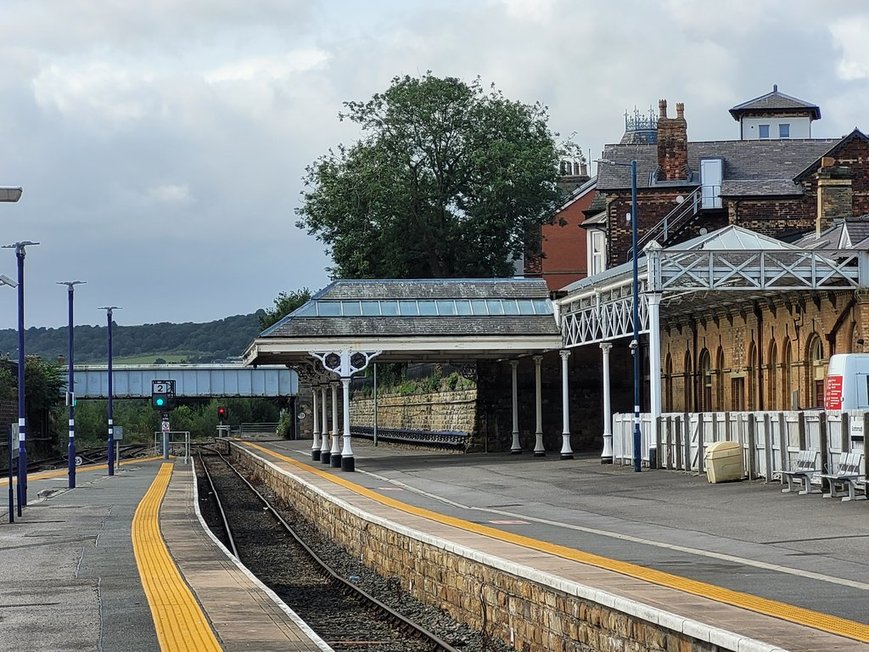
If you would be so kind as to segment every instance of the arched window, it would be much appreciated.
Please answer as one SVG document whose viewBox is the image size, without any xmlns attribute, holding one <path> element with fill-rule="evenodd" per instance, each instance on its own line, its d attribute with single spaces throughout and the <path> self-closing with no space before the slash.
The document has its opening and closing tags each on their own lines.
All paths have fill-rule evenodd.
<svg viewBox="0 0 869 652">
<path fill-rule="evenodd" d="M 768 355 L 767 378 L 768 387 L 767 388 L 767 397 L 768 409 L 773 410 L 780 407 L 777 380 L 778 353 L 776 343 L 773 339 L 770 343 Z"/>
<path fill-rule="evenodd" d="M 712 388 L 712 377 L 711 358 L 708 350 L 704 349 L 700 355 L 699 364 L 700 386 L 700 391 L 699 396 L 700 402 L 699 409 L 704 412 L 712 411 L 712 399 L 713 395 Z"/>
<path fill-rule="evenodd" d="M 759 371 L 758 367 L 757 348 L 753 340 L 749 346 L 748 359 L 747 380 L 747 400 L 746 405 L 747 409 L 751 411 L 759 408 L 758 403 L 759 403 L 757 394 L 758 384 L 757 380 Z"/>
<path fill-rule="evenodd" d="M 686 351 L 684 358 L 684 375 L 683 398 L 683 404 L 682 409 L 686 412 L 692 411 L 694 402 L 692 394 L 694 386 L 694 379 L 692 373 L 692 363 L 690 351 Z"/>
<path fill-rule="evenodd" d="M 824 355 L 823 343 L 820 337 L 814 332 L 810 337 L 807 347 L 806 358 L 806 395 L 808 399 L 807 406 L 823 408 L 824 403 L 824 380 L 826 373 L 826 366 Z"/>
<path fill-rule="evenodd" d="M 673 364 L 671 354 L 668 352 L 665 359 L 664 392 L 664 399 L 665 403 L 662 407 L 662 412 L 673 412 Z"/>
<path fill-rule="evenodd" d="M 792 348 L 791 341 L 786 338 L 783 345 L 782 368 L 781 407 L 784 410 L 798 409 L 798 393 L 795 397 L 792 392 L 794 388 L 792 388 Z"/>
</svg>

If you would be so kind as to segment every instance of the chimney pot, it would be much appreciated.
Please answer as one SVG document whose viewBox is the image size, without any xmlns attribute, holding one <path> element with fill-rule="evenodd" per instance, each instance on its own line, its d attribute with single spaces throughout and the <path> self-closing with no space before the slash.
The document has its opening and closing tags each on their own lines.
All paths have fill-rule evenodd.
<svg viewBox="0 0 869 652">
<path fill-rule="evenodd" d="M 676 105 L 677 118 L 680 119 L 684 119 L 684 103 L 679 102 Z"/>
<path fill-rule="evenodd" d="M 667 99 L 659 99 L 659 117 L 666 118 L 667 116 Z"/>
</svg>

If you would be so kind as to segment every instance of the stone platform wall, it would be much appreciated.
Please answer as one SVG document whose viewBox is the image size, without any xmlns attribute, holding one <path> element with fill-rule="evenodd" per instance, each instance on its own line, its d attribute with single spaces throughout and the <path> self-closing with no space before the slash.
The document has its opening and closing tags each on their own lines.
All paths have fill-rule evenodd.
<svg viewBox="0 0 869 652">
<path fill-rule="evenodd" d="M 312 487 L 293 478 L 233 445 L 233 458 L 265 482 L 274 492 L 318 527 L 321 532 L 382 576 L 399 578 L 403 589 L 421 601 L 446 610 L 452 617 L 523 652 L 639 652 L 643 651 L 714 652 L 737 648 L 721 646 L 686 635 L 674 628 L 686 624 L 682 619 L 639 605 L 635 615 L 595 602 L 593 589 L 460 548 L 443 540 L 365 514 L 351 507 L 342 507 Z M 655 623 L 643 618 L 641 612 L 660 621 Z"/>
</svg>

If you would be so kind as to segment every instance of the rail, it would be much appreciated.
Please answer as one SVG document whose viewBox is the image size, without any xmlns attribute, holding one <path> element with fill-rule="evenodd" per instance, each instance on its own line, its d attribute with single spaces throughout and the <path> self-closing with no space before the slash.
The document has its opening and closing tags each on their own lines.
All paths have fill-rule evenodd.
<svg viewBox="0 0 869 652">
<path fill-rule="evenodd" d="M 263 505 L 263 509 L 270 513 L 282 527 L 308 556 L 326 578 L 334 582 L 339 591 L 347 595 L 352 595 L 364 601 L 370 611 L 379 613 L 384 618 L 392 622 L 407 633 L 411 633 L 426 643 L 432 652 L 460 652 L 460 651 L 424 627 L 387 605 L 359 586 L 350 578 L 346 578 L 335 570 L 308 545 L 272 504 L 248 479 L 236 466 L 220 452 L 215 451 L 222 461 L 241 480 Z"/>
</svg>

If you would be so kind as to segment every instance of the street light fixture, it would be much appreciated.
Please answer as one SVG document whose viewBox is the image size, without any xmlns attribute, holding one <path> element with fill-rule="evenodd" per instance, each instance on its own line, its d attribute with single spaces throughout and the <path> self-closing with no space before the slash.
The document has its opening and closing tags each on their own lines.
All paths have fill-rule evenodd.
<svg viewBox="0 0 869 652">
<path fill-rule="evenodd" d="M 38 245 L 38 242 L 28 241 L 20 241 L 15 243 L 1 246 L 4 248 L 14 248 L 16 252 L 18 280 L 17 279 L 18 301 L 18 413 L 19 437 L 18 478 L 18 504 L 19 516 L 22 507 L 27 505 L 27 469 L 26 436 L 25 383 L 24 311 L 24 263 L 26 254 L 25 247 Z"/>
<path fill-rule="evenodd" d="M 0 202 L 17 202 L 21 197 L 23 190 L 21 187 L 0 187 Z"/>
<path fill-rule="evenodd" d="M 13 479 L 13 472 L 12 468 L 13 462 L 13 445 L 12 430 L 10 428 L 7 434 L 8 452 L 8 517 L 10 523 L 14 523 L 14 502 Z M 17 282 L 6 275 L 0 274 L 0 284 L 8 286 L 13 288 L 17 287 Z"/>
<path fill-rule="evenodd" d="M 107 456 L 108 476 L 114 476 L 114 440 L 113 417 L 113 400 L 112 345 L 112 319 L 113 311 L 121 308 L 115 306 L 106 306 L 98 308 L 106 311 L 107 316 L 108 338 L 108 391 L 107 414 L 108 429 L 107 448 Z"/>
<path fill-rule="evenodd" d="M 86 282 L 77 280 L 73 281 L 56 282 L 57 284 L 67 286 L 68 290 L 68 386 L 66 396 L 66 400 L 68 407 L 68 424 L 69 428 L 68 451 L 68 488 L 73 489 L 76 485 L 76 470 L 75 459 L 76 455 L 74 411 L 75 404 L 74 377 L 74 321 L 73 316 L 74 286 Z"/>
<path fill-rule="evenodd" d="M 605 159 L 600 159 L 596 162 L 612 165 L 631 168 L 631 211 L 630 215 L 632 243 L 632 308 L 633 338 L 630 344 L 633 361 L 634 409 L 633 446 L 633 460 L 635 472 L 641 472 L 641 449 L 642 443 L 640 425 L 640 361 L 638 288 L 638 253 L 637 249 L 638 235 L 637 194 L 637 163 L 636 158 L 629 163 L 617 162 Z"/>
</svg>

